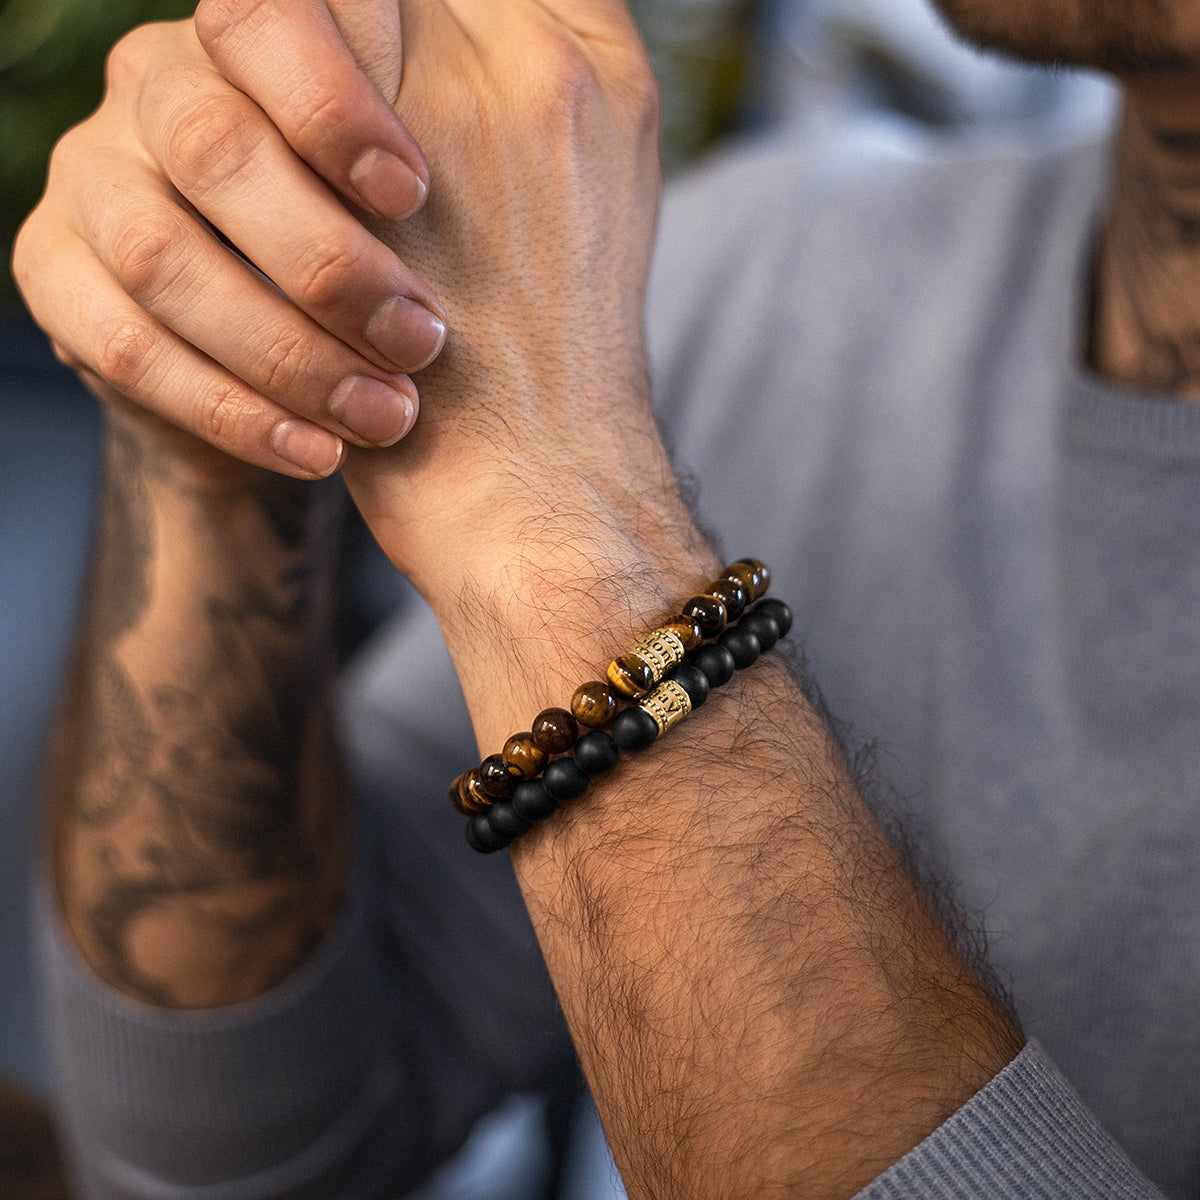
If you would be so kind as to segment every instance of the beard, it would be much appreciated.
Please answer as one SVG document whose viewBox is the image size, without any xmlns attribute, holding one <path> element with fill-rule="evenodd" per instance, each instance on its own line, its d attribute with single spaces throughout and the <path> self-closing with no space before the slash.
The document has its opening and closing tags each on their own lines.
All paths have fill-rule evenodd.
<svg viewBox="0 0 1200 1200">
<path fill-rule="evenodd" d="M 1176 0 L 1152 0 L 933 0 L 934 5 L 961 36 L 980 48 L 1036 62 L 1090 67 L 1124 75 L 1195 69 L 1200 61 L 1200 45 L 1180 37 Z"/>
</svg>

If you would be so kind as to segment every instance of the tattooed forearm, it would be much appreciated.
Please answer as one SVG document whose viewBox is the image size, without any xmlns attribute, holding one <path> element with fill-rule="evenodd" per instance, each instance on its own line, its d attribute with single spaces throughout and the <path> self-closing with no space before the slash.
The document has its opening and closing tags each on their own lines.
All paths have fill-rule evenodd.
<svg viewBox="0 0 1200 1200">
<path fill-rule="evenodd" d="M 113 421 L 96 557 L 85 619 L 51 771 L 51 832 L 60 898 L 68 926 L 91 965 L 114 986 L 158 1005 L 205 1006 L 249 998 L 278 982 L 304 958 L 327 929 L 340 894 L 346 838 L 325 706 L 328 560 L 333 551 L 315 519 L 337 496 L 318 496 L 309 486 L 252 475 L 212 488 L 186 479 L 137 434 Z"/>
</svg>

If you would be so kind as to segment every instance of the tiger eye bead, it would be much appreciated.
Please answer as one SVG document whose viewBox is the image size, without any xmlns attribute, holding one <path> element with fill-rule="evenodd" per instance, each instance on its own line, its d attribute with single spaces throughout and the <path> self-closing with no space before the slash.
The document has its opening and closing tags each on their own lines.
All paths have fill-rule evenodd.
<svg viewBox="0 0 1200 1200">
<path fill-rule="evenodd" d="M 558 754 L 570 749 L 574 744 L 578 736 L 578 725 L 573 715 L 565 709 L 555 707 L 544 710 L 535 717 L 532 726 L 532 734 L 535 745 L 547 754 Z"/>
<path fill-rule="evenodd" d="M 607 683 L 595 681 L 581 685 L 574 694 L 571 701 L 571 713 L 581 725 L 594 728 L 608 723 L 615 715 L 617 704 L 616 697 Z"/>
<path fill-rule="evenodd" d="M 716 637 L 724 628 L 727 622 L 727 611 L 722 601 L 715 596 L 705 594 L 694 596 L 683 605 L 682 611 L 685 616 L 693 617 L 699 625 L 704 638 Z"/>
<path fill-rule="evenodd" d="M 690 652 L 698 647 L 703 640 L 703 636 L 698 622 L 692 617 L 679 614 L 674 616 L 662 626 L 664 630 L 675 634 L 683 644 L 685 652 Z"/>
<path fill-rule="evenodd" d="M 450 793 L 452 805 L 463 815 L 473 815 L 485 812 L 490 807 L 492 800 L 484 791 L 478 767 L 459 776 L 451 786 Z"/>
<path fill-rule="evenodd" d="M 771 574 L 767 565 L 754 558 L 741 558 L 734 564 L 749 567 L 754 577 L 752 588 L 751 601 L 756 601 L 766 594 L 770 586 Z"/>
<path fill-rule="evenodd" d="M 608 681 L 617 692 L 629 698 L 636 698 L 646 692 L 655 682 L 651 665 L 637 654 L 626 654 L 611 662 L 607 671 Z"/>
<path fill-rule="evenodd" d="M 502 751 L 502 757 L 510 772 L 514 772 L 522 779 L 531 779 L 536 777 L 546 763 L 548 755 L 535 744 L 532 732 L 513 734 L 506 742 Z"/>
<path fill-rule="evenodd" d="M 502 756 L 497 753 L 486 758 L 476 770 L 479 775 L 484 793 L 492 799 L 505 799 L 511 796 L 521 777 L 510 771 Z"/>
<path fill-rule="evenodd" d="M 730 565 L 723 570 L 721 577 L 737 581 L 745 590 L 748 598 L 748 603 L 752 603 L 755 597 L 756 583 L 761 584 L 761 579 L 749 565 L 740 561 Z"/>
<path fill-rule="evenodd" d="M 749 602 L 749 592 L 739 581 L 727 578 L 718 579 L 707 589 L 708 593 L 715 596 L 725 604 L 727 612 L 727 621 L 732 622 L 738 620 L 744 612 Z"/>
</svg>

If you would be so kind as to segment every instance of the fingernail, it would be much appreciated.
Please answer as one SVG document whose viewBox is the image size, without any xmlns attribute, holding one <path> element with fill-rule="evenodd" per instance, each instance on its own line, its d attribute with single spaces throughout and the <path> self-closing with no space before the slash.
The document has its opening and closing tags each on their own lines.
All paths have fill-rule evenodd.
<svg viewBox="0 0 1200 1200">
<path fill-rule="evenodd" d="M 380 216 L 388 219 L 401 220 L 413 215 L 424 203 L 428 190 L 427 185 L 408 164 L 395 155 L 373 147 L 362 153 L 350 169 L 350 180 L 367 206 Z"/>
<path fill-rule="evenodd" d="M 340 437 L 305 421 L 292 419 L 282 422 L 272 431 L 271 446 L 277 455 L 307 473 L 320 478 L 330 475 L 340 466 L 343 450 L 343 443 Z"/>
<path fill-rule="evenodd" d="M 416 416 L 416 405 L 411 397 L 380 381 L 369 377 L 353 376 L 342 381 L 331 394 L 328 407 L 333 417 L 365 442 L 378 446 L 389 446 L 400 440 L 412 427 Z"/>
<path fill-rule="evenodd" d="M 418 371 L 432 362 L 440 352 L 445 342 L 447 332 L 445 322 L 430 310 L 412 300 L 402 297 L 395 297 L 380 304 L 369 319 L 365 331 L 365 338 L 377 351 L 406 372 Z"/>
</svg>

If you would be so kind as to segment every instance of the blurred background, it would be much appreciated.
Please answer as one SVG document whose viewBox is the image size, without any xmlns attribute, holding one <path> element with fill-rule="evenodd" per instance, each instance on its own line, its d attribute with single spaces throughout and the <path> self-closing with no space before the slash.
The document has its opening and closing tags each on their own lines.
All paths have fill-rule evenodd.
<svg viewBox="0 0 1200 1200">
<path fill-rule="evenodd" d="M 60 134 L 91 111 L 100 98 L 106 51 L 125 30 L 144 21 L 185 17 L 195 0 L 3 0 L 0 4 L 0 232 L 6 269 L 0 274 L 0 440 L 10 457 L 0 477 L 0 966 L 0 1195 L 18 1200 L 60 1200 L 66 1193 L 49 1154 L 50 1129 L 34 1098 L 50 1099 L 52 1090 L 38 1027 L 29 926 L 36 796 L 42 751 L 65 661 L 90 530 L 99 431 L 95 408 L 22 312 L 8 269 L 12 237 L 41 192 L 49 149 Z M 1112 111 L 1113 93 L 1095 78 L 1024 68 L 977 55 L 953 41 L 923 0 L 632 0 L 663 87 L 665 161 L 669 172 L 682 170 L 722 138 L 771 126 L 792 126 L 797 136 L 862 120 L 903 122 L 1002 137 L 1053 136 L 1102 128 Z M 534 1195 L 513 1167 L 497 1172 L 497 1154 L 518 1155 L 540 1113 L 521 1103 L 482 1135 L 464 1165 L 429 1186 L 428 1200 Z M 618 1193 L 594 1119 L 585 1109 L 577 1119 L 576 1151 L 560 1194 L 574 1200 Z M 396 598 L 388 567 L 373 557 L 366 539 L 358 539 L 351 614 L 363 632 Z M 494 1190 L 507 1177 L 513 1191 Z"/>
</svg>

